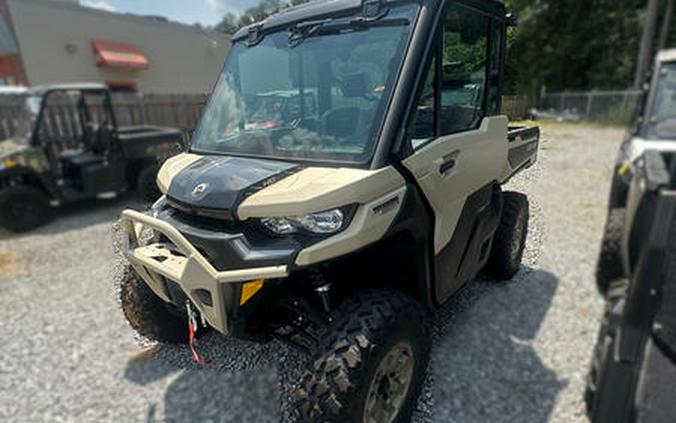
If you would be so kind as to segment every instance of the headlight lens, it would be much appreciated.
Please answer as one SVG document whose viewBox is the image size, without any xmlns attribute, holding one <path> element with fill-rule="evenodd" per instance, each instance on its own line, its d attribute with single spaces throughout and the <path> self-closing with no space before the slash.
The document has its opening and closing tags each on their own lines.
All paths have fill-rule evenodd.
<svg viewBox="0 0 676 423">
<path fill-rule="evenodd" d="M 337 232 L 342 229 L 345 220 L 343 212 L 339 209 L 335 209 L 327 211 L 309 214 L 304 216 L 296 217 L 283 217 L 265 218 L 261 219 L 261 223 L 267 228 L 276 234 L 283 235 L 296 233 L 300 230 L 304 230 L 316 234 L 329 234 Z"/>
<path fill-rule="evenodd" d="M 304 216 L 300 221 L 301 226 L 305 229 L 313 233 L 324 234 L 332 233 L 336 232 L 342 228 L 344 219 L 342 211 L 338 209 L 312 214 Z"/>
<path fill-rule="evenodd" d="M 297 232 L 297 227 L 292 224 L 291 220 L 286 218 L 280 217 L 276 217 L 272 218 L 265 218 L 261 219 L 261 223 L 267 228 L 273 232 L 281 235 L 292 234 Z"/>
</svg>

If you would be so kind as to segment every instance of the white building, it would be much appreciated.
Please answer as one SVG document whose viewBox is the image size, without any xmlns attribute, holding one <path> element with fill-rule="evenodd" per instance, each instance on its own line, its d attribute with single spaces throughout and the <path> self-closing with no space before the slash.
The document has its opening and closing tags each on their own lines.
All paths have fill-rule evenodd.
<svg viewBox="0 0 676 423">
<path fill-rule="evenodd" d="M 219 73 L 231 43 L 228 35 L 158 18 L 114 13 L 80 6 L 72 2 L 48 0 L 0 0 L 0 85 L 35 85 L 70 82 L 102 82 L 117 90 L 150 93 L 179 94 L 206 93 L 210 91 Z"/>
</svg>

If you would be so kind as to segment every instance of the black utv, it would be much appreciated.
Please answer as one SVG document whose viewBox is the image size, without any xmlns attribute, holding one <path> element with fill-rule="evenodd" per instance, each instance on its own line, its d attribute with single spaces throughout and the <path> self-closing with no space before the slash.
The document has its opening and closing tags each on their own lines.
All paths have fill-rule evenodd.
<svg viewBox="0 0 676 423">
<path fill-rule="evenodd" d="M 605 311 L 594 352 L 586 390 L 586 400 L 589 417 L 593 423 L 656 423 L 676 421 L 676 308 L 676 152 L 648 150 L 633 164 L 631 184 L 628 189 L 627 216 L 622 225 L 626 245 L 623 251 L 628 273 L 613 280 L 607 286 Z"/>
<path fill-rule="evenodd" d="M 120 287 L 122 309 L 134 330 L 155 341 L 190 343 L 198 329 L 208 328 L 228 336 L 262 340 L 277 336 L 314 353 L 296 392 L 294 407 L 298 421 L 331 422 L 403 422 L 410 419 L 425 376 L 431 340 L 427 318 L 483 269 L 502 281 L 518 272 L 528 230 L 528 200 L 524 194 L 502 191 L 505 182 L 537 161 L 539 128 L 510 127 L 500 108 L 507 19 L 504 4 L 494 0 L 398 1 L 337 0 L 311 3 L 281 13 L 238 32 L 189 151 L 167 160 L 156 179 L 163 194 L 148 214 L 126 209 L 122 214 L 123 252 L 129 264 Z"/>
<path fill-rule="evenodd" d="M 130 189 L 136 189 L 143 200 L 152 201 L 160 196 L 155 180 L 158 169 L 165 159 L 181 151 L 183 134 L 177 129 L 151 126 L 118 127 L 108 89 L 105 85 L 88 83 L 40 86 L 30 90 L 25 97 L 14 137 L 0 142 L 0 226 L 16 232 L 29 230 L 47 222 L 50 216 L 51 208 L 62 204 L 93 198 L 110 198 Z"/>
</svg>

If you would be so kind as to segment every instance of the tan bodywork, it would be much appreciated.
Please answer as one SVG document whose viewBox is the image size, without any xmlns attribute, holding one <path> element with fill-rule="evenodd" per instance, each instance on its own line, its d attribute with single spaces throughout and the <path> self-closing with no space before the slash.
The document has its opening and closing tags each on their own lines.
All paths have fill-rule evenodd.
<svg viewBox="0 0 676 423">
<path fill-rule="evenodd" d="M 391 224 L 403 202 L 405 191 L 405 180 L 392 166 L 375 171 L 340 168 L 309 168 L 278 182 L 247 198 L 238 208 L 238 216 L 242 219 L 261 217 L 301 216 L 310 213 L 323 211 L 358 203 L 358 208 L 348 228 L 342 232 L 303 250 L 297 255 L 296 265 L 304 266 L 323 261 L 354 251 L 382 238 Z M 386 203 L 396 205 L 381 211 L 378 206 Z"/>
<path fill-rule="evenodd" d="M 340 168 L 308 168 L 268 186 L 245 200 L 237 211 L 241 220 L 272 216 L 294 216 L 323 211 L 354 204 L 358 206 L 349 226 L 343 231 L 299 252 L 296 261 L 296 265 L 305 266 L 349 253 L 381 239 L 394 220 L 403 202 L 406 189 L 405 180 L 392 166 L 375 171 Z M 221 332 L 227 334 L 227 308 L 223 302 L 223 291 L 226 284 L 245 282 L 260 279 L 273 279 L 288 276 L 287 266 L 279 266 L 219 272 L 209 262 L 178 230 L 166 222 L 138 212 L 127 210 L 122 213 L 122 224 L 127 234 L 128 245 L 123 249 L 125 255 L 138 274 L 160 298 L 170 301 L 161 277 L 167 278 L 179 284 L 194 304 L 205 317 L 209 324 Z M 193 154 L 182 154 L 167 161 L 158 174 L 158 184 L 165 193 L 173 176 L 201 157 Z M 139 241 L 143 228 L 150 228 L 163 234 L 170 240 L 172 244 L 156 243 L 144 245 Z M 213 300 L 213 306 L 205 305 L 194 292 L 201 289 L 209 291 Z"/>
<path fill-rule="evenodd" d="M 509 146 L 507 142 L 507 118 L 503 116 L 484 118 L 479 129 L 438 138 L 423 146 L 410 157 L 402 162 L 411 171 L 434 210 L 435 218 L 434 244 L 435 253 L 439 253 L 451 240 L 465 203 L 468 197 L 482 187 L 494 181 L 501 181 L 507 178 L 512 172 L 507 159 Z M 456 164 L 445 173 L 440 172 L 441 165 L 452 159 Z"/>
<path fill-rule="evenodd" d="M 245 199 L 238 208 L 237 215 L 242 220 L 255 218 L 300 216 L 315 212 L 319 212 L 355 204 L 359 206 L 348 229 L 300 252 L 297 257 L 296 264 L 303 266 L 322 261 L 354 251 L 380 239 L 385 233 L 397 214 L 402 203 L 405 192 L 405 180 L 393 166 L 377 170 L 364 170 L 349 168 L 334 168 L 312 167 L 306 168 L 271 185 Z M 201 156 L 186 153 L 167 160 L 158 173 L 157 182 L 162 192 L 166 193 L 173 176 L 201 158 Z M 396 206 L 374 213 L 374 208 L 393 199 L 397 199 Z"/>
</svg>

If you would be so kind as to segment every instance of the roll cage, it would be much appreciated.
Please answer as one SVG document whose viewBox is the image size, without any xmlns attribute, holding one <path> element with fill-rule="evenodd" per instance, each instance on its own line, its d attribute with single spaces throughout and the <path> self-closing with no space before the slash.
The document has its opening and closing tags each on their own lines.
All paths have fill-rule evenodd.
<svg viewBox="0 0 676 423">
<path fill-rule="evenodd" d="M 45 112 L 50 96 L 56 93 L 78 93 L 79 97 L 77 102 L 78 122 L 82 133 L 86 135 L 86 123 L 93 121 L 92 116 L 86 102 L 86 96 L 91 95 L 99 95 L 103 97 L 103 111 L 107 124 L 114 133 L 118 128 L 110 94 L 108 87 L 102 84 L 64 84 L 41 86 L 33 88 L 28 95 L 40 98 L 40 108 L 36 118 L 33 124 L 34 130 L 31 132 L 30 137 L 27 141 L 29 146 L 36 147 L 44 147 L 45 140 L 41 140 L 39 136 L 39 129 L 45 118 Z"/>
</svg>

